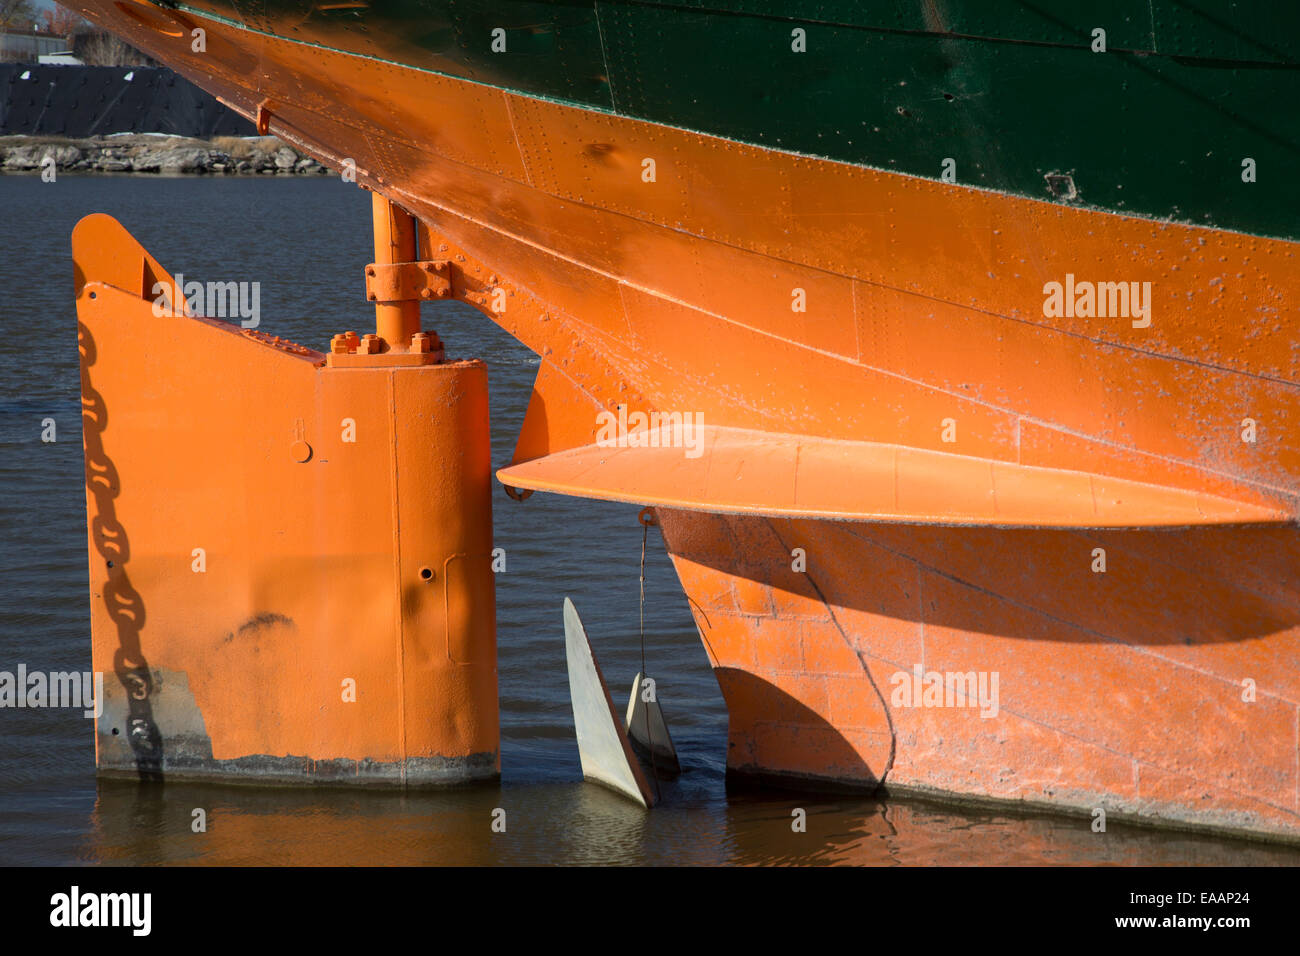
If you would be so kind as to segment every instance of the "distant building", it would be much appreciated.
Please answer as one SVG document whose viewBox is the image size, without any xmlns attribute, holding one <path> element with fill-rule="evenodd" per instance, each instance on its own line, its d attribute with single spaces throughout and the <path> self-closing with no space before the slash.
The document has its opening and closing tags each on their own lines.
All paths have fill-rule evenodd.
<svg viewBox="0 0 1300 956">
<path fill-rule="evenodd" d="M 69 38 L 48 33 L 32 32 L 15 32 L 0 31 L 0 61 L 10 61 L 37 62 L 41 56 L 66 53 L 70 50 L 70 42 Z"/>
</svg>

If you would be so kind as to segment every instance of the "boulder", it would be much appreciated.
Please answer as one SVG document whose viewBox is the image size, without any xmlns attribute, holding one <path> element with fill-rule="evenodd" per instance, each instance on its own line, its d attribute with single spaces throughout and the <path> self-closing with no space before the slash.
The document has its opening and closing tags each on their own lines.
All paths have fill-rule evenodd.
<svg viewBox="0 0 1300 956">
<path fill-rule="evenodd" d="M 196 147 L 181 147 L 162 151 L 163 155 L 159 167 L 159 172 L 201 172 L 207 169 L 211 161 L 208 150 Z"/>
<path fill-rule="evenodd" d="M 82 158 L 82 151 L 75 146 L 65 145 L 48 150 L 54 157 L 56 164 L 59 168 L 68 168 L 79 162 Z"/>
<path fill-rule="evenodd" d="M 27 146 L 11 147 L 6 153 L 4 167 L 8 169 L 27 170 L 38 168 L 40 162 L 39 147 Z"/>
</svg>

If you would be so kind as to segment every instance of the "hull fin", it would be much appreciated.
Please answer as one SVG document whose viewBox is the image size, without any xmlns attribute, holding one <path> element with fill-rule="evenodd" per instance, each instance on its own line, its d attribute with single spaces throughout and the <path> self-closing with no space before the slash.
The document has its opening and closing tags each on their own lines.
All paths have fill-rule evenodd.
<svg viewBox="0 0 1300 956">
<path fill-rule="evenodd" d="M 627 732 L 634 746 L 647 754 L 656 775 L 674 776 L 680 773 L 680 764 L 658 700 L 656 682 L 639 672 L 633 681 L 626 717 Z"/>
<path fill-rule="evenodd" d="M 613 443 L 588 444 L 499 469 L 497 479 L 510 487 L 661 507 L 717 513 L 838 520 L 1005 527 L 1125 528 L 1284 523 L 1295 519 L 1284 511 L 1258 503 L 1087 472 L 1036 466 L 889 444 L 781 434 L 717 426 L 697 426 L 685 444 L 658 433 L 632 433 Z"/>
<path fill-rule="evenodd" d="M 655 796 L 639 764 L 611 702 L 606 684 L 578 614 L 571 600 L 565 597 L 564 615 L 567 661 L 576 735 L 584 779 L 609 788 L 648 808 L 656 804 Z"/>
</svg>

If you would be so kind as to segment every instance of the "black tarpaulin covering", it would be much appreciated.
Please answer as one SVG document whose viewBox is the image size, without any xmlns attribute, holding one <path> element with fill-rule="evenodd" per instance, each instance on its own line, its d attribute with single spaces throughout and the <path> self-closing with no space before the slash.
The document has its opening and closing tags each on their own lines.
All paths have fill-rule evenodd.
<svg viewBox="0 0 1300 956">
<path fill-rule="evenodd" d="M 0 135 L 24 134 L 84 137 L 117 133 L 164 133 L 195 137 L 223 135 L 252 136 L 256 132 L 249 122 L 173 71 L 160 67 L 95 67 L 91 66 L 0 64 Z"/>
</svg>

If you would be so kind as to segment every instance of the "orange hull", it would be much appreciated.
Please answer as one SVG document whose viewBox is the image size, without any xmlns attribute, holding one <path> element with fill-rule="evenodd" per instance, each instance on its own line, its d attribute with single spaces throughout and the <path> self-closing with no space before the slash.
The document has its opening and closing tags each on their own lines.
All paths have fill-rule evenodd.
<svg viewBox="0 0 1300 956">
<path fill-rule="evenodd" d="M 730 709 L 729 766 L 742 773 L 807 782 L 829 782 L 1032 804 L 1172 823 L 1295 836 L 1296 819 L 1296 697 L 1300 658 L 1294 638 L 1297 605 L 1294 583 L 1273 581 L 1272 570 L 1300 559 L 1292 529 L 1096 532 L 985 530 L 759 519 L 661 512 L 664 532 Z M 997 673 L 997 708 L 981 707 L 975 698 L 925 707 L 898 698 L 919 664 L 924 673 Z M 1110 564 L 1106 574 L 1089 573 L 1086 559 L 1094 547 L 1105 547 Z M 1243 700 L 1242 678 L 1268 674 L 1256 699 Z M 806 574 L 791 571 L 790 552 L 800 546 L 809 554 Z"/>
<path fill-rule="evenodd" d="M 594 443 L 600 410 L 683 410 L 716 427 L 888 445 L 1158 488 L 1232 503 L 1237 519 L 1195 514 L 1175 529 L 1099 530 L 1086 517 L 1060 521 L 1049 490 L 1015 528 L 954 526 L 922 514 L 860 522 L 785 516 L 760 501 L 744 516 L 711 515 L 708 502 L 659 500 L 663 530 L 731 710 L 731 769 L 819 782 L 930 791 L 1300 839 L 1300 539 L 1295 524 L 1300 467 L 1300 358 L 1283 323 L 1300 305 L 1297 244 L 1049 204 L 769 150 L 574 107 L 206 21 L 207 53 L 191 55 L 149 25 L 191 21 L 144 5 L 125 21 L 110 3 L 93 0 L 90 12 L 280 136 L 338 168 L 354 162 L 359 180 L 410 210 L 471 281 L 461 292 L 544 359 L 514 465 Z M 1045 287 L 1067 279 L 1150 283 L 1148 319 L 1047 312 Z M 997 716 L 969 706 L 900 704 L 898 673 L 998 674 Z M 805 549 L 806 569 L 791 570 L 794 549 Z M 958 486 L 933 488 L 935 505 Z"/>
</svg>

